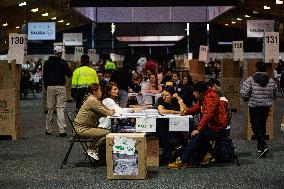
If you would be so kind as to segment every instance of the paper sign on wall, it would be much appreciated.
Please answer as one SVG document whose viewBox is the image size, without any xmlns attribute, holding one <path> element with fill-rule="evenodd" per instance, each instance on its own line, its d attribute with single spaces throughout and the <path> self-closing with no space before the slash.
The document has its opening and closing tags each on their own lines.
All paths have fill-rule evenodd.
<svg viewBox="0 0 284 189">
<path fill-rule="evenodd" d="M 88 49 L 88 54 L 90 62 L 95 62 L 96 56 L 96 49 Z"/>
<path fill-rule="evenodd" d="M 243 45 L 243 41 L 233 41 L 232 45 L 233 49 L 233 60 L 236 61 L 243 60 L 244 58 L 244 52 Z"/>
<path fill-rule="evenodd" d="M 80 61 L 81 57 L 82 56 L 84 51 L 84 47 L 75 47 L 74 60 L 74 62 Z"/>
<path fill-rule="evenodd" d="M 170 117 L 169 120 L 169 131 L 189 131 L 189 118 L 187 117 Z"/>
<path fill-rule="evenodd" d="M 11 63 L 11 61 L 15 59 L 16 60 L 16 64 L 24 64 L 25 48 L 27 47 L 26 42 L 27 44 L 26 35 L 24 34 L 10 33 L 9 36 L 9 43 L 8 58 L 8 62 Z"/>
<path fill-rule="evenodd" d="M 264 37 L 264 59 L 266 63 L 271 63 L 273 59 L 275 64 L 279 62 L 279 32 L 265 32 Z"/>
<path fill-rule="evenodd" d="M 151 118 L 145 117 L 147 118 L 136 118 L 136 124 L 135 126 L 136 132 L 156 132 L 156 118 Z"/>
<path fill-rule="evenodd" d="M 199 55 L 199 59 L 197 60 L 205 62 L 207 61 L 208 51 L 208 46 L 206 46 L 200 45 Z"/>
<path fill-rule="evenodd" d="M 79 46 L 83 45 L 83 34 L 81 33 L 63 33 L 63 41 L 66 47 L 67 46 Z"/>
<path fill-rule="evenodd" d="M 121 137 L 115 136 L 114 138 L 113 153 L 116 153 L 130 155 L 134 155 L 135 153 L 135 147 L 136 141 L 134 139 L 126 137 Z"/>
</svg>

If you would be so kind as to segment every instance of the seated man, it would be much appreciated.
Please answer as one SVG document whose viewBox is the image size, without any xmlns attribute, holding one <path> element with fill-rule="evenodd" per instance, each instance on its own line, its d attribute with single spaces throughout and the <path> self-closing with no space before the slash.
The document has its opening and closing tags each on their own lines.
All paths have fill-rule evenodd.
<svg viewBox="0 0 284 189">
<path fill-rule="evenodd" d="M 192 114 L 196 112 L 196 111 L 200 111 L 202 115 L 201 119 L 198 125 L 197 129 L 193 130 L 191 134 L 192 139 L 187 145 L 182 153 L 180 157 L 177 158 L 175 162 L 168 165 L 168 168 L 173 169 L 178 169 L 184 167 L 188 164 L 190 164 L 193 157 L 196 152 L 202 151 L 211 147 L 209 140 L 216 140 L 222 136 L 224 130 L 227 126 L 228 122 L 228 115 L 224 106 L 223 103 L 220 103 L 220 99 L 217 94 L 216 90 L 212 88 L 207 88 L 205 82 L 199 81 L 194 85 L 193 92 L 194 96 L 198 99 L 197 103 L 190 108 L 185 109 L 182 113 L 185 114 Z"/>
</svg>

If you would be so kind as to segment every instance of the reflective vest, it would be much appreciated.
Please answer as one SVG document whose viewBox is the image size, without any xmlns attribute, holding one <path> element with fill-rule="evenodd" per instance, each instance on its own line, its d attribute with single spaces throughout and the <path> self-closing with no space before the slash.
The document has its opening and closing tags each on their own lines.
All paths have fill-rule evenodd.
<svg viewBox="0 0 284 189">
<path fill-rule="evenodd" d="M 73 72 L 72 81 L 72 88 L 78 88 L 89 87 L 87 86 L 93 83 L 99 83 L 98 77 L 96 71 L 94 69 L 87 66 L 83 66 L 79 68 L 78 68 Z"/>
</svg>

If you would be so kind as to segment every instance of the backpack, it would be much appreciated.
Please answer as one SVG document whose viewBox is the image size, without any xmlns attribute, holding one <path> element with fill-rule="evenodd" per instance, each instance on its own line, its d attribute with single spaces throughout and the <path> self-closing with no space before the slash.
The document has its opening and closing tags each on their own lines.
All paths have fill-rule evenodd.
<svg viewBox="0 0 284 189">
<path fill-rule="evenodd" d="M 236 162 L 238 166 L 240 166 L 238 161 L 238 157 L 235 153 L 235 149 L 232 140 L 229 138 L 223 138 L 215 143 L 214 149 L 213 153 L 216 161 L 216 163 L 232 163 Z"/>
</svg>

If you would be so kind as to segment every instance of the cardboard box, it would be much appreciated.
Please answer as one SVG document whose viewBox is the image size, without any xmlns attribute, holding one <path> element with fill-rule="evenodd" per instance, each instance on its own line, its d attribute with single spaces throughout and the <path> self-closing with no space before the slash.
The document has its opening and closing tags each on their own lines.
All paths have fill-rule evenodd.
<svg viewBox="0 0 284 189">
<path fill-rule="evenodd" d="M 145 133 L 111 133 L 106 136 L 106 150 L 107 172 L 107 179 L 145 179 L 147 174 L 146 159 L 147 154 L 146 143 L 146 138 Z"/>
<path fill-rule="evenodd" d="M 233 61 L 233 59 L 222 59 L 222 65 L 221 78 L 240 78 L 240 66 L 238 61 Z"/>
<path fill-rule="evenodd" d="M 150 136 L 146 138 L 147 146 L 147 167 L 159 167 L 159 138 L 152 136 Z"/>
<path fill-rule="evenodd" d="M 250 141 L 251 140 L 254 138 L 254 134 L 252 130 L 250 122 L 249 109 L 247 105 L 244 106 L 245 123 L 246 139 Z M 267 121 L 266 122 L 266 134 L 269 138 L 269 140 L 272 140 L 273 138 L 273 134 L 274 110 L 274 103 L 273 105 L 270 109 Z"/>
</svg>

